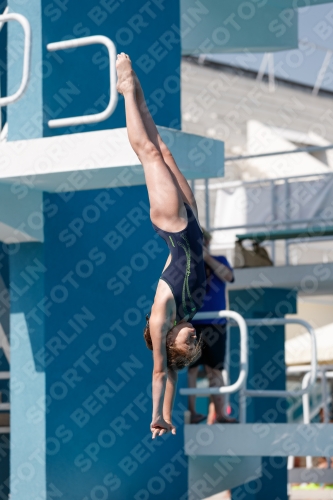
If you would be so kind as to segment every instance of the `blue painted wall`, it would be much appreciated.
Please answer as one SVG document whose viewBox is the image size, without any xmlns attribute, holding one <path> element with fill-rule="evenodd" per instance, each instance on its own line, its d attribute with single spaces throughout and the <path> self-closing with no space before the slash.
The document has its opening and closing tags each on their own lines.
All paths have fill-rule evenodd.
<svg viewBox="0 0 333 500">
<path fill-rule="evenodd" d="M 19 245 L 9 245 L 10 277 L 10 299 L 11 303 L 10 326 L 10 335 L 11 357 L 10 363 L 11 375 L 10 384 L 11 406 L 11 459 L 10 463 L 11 485 L 11 500 L 21 500 L 25 498 L 43 498 L 46 483 L 45 472 L 45 402 L 45 373 L 42 365 L 44 344 L 44 313 L 43 309 L 45 268 L 44 264 L 43 243 L 26 243 Z"/>
<path fill-rule="evenodd" d="M 145 315 L 150 310 L 157 281 L 168 254 L 166 244 L 154 233 L 150 221 L 146 186 L 132 188 L 56 194 L 44 193 L 45 241 L 43 245 L 24 243 L 10 259 L 11 279 L 24 282 L 27 268 L 36 257 L 46 269 L 15 302 L 11 312 L 12 340 L 19 339 L 19 348 L 12 351 L 12 425 L 14 440 L 11 467 L 13 500 L 21 500 L 26 495 L 42 499 L 62 497 L 70 500 L 169 498 L 170 487 L 180 497 L 187 492 L 187 462 L 183 453 L 182 419 L 185 406 L 177 396 L 173 421 L 178 427 L 178 434 L 152 441 L 150 432 L 152 355 L 146 348 L 143 338 Z M 101 34 L 108 36 L 116 42 L 117 50 L 128 52 L 141 79 L 151 112 L 157 124 L 180 128 L 180 64 L 179 3 L 159 0 L 151 3 L 139 1 L 123 2 L 86 0 L 79 3 L 32 0 L 29 5 L 16 0 L 10 0 L 10 10 L 26 15 L 31 24 L 33 36 L 31 80 L 27 94 L 9 109 L 9 140 L 14 140 L 126 126 L 122 97 L 114 114 L 106 121 L 94 126 L 65 129 L 48 129 L 47 119 L 101 111 L 108 99 L 109 77 L 106 55 L 101 47 L 85 48 L 53 54 L 46 52 L 46 43 L 69 38 Z M 12 58 L 7 90 L 15 91 L 21 75 L 22 59 Z M 9 46 L 18 40 L 20 28 L 14 25 L 9 28 Z M 29 473 L 32 464 L 35 480 L 21 476 Z M 180 375 L 180 387 L 186 383 L 185 373 Z M 22 367 L 29 367 L 29 378 Z M 39 460 L 30 460 L 37 455 Z"/>
<path fill-rule="evenodd" d="M 10 313 L 8 292 L 9 284 L 9 262 L 8 247 L 0 241 L 0 324 L 9 340 L 9 333 Z M 6 403 L 9 399 L 9 395 L 8 393 L 9 389 L 7 380 L 0 380 L 0 390 L 2 393 L 2 401 Z M 2 349 L 0 347 L 0 371 L 5 371 L 9 370 L 9 365 Z"/>
<path fill-rule="evenodd" d="M 8 290 L 9 286 L 9 253 L 8 246 L 0 241 L 0 275 L 3 287 L 1 296 L 0 307 L 0 322 L 5 331 L 9 336 L 9 304 L 6 296 L 6 292 L 4 289 Z M 6 369 L 2 366 L 1 364 L 1 369 Z"/>
<path fill-rule="evenodd" d="M 175 404 L 175 423 L 178 427 L 178 435 L 152 441 L 149 426 L 151 419 L 151 391 L 152 357 L 143 340 L 146 313 L 150 311 L 156 284 L 168 254 L 166 245 L 153 231 L 149 217 L 147 190 L 145 186 L 129 188 L 66 193 L 60 197 L 56 194 L 44 194 L 57 208 L 56 214 L 45 222 L 45 286 L 46 308 L 49 312 L 45 317 L 45 358 L 47 414 L 46 431 L 49 452 L 46 465 L 47 482 L 55 484 L 65 497 L 77 500 L 101 498 L 117 500 L 151 498 L 164 499 L 169 497 L 168 490 L 180 496 L 187 491 L 187 463 L 183 456 L 182 416 L 185 407 L 178 397 Z M 185 385 L 186 378 L 184 373 L 180 378 L 180 386 Z"/>
<path fill-rule="evenodd" d="M 43 102 L 42 98 L 43 76 L 42 50 L 41 39 L 42 34 L 41 25 L 41 0 L 29 0 L 29 2 L 23 2 L 20 0 L 8 0 L 8 6 L 10 11 L 24 15 L 30 23 L 32 36 L 31 51 L 31 67 L 28 86 L 23 96 L 17 101 L 9 105 L 7 109 L 8 133 L 8 140 L 21 140 L 25 139 L 38 138 L 43 136 Z M 8 24 L 8 59 L 7 92 L 9 96 L 18 90 L 22 78 L 23 58 L 24 37 L 23 30 L 20 24 L 12 20 Z"/>
<path fill-rule="evenodd" d="M 124 51 L 130 54 L 135 69 L 140 77 L 150 109 L 157 124 L 180 129 L 180 61 L 179 2 L 131 0 L 131 2 L 108 0 L 97 2 L 93 0 L 50 2 L 46 0 L 32 0 L 28 3 L 17 0 L 9 0 L 10 9 L 26 16 L 31 25 L 33 39 L 31 73 L 29 87 L 23 98 L 9 107 L 9 140 L 14 140 L 120 127 L 125 126 L 122 98 L 114 113 L 108 120 L 92 125 L 55 129 L 50 129 L 46 123 L 50 119 L 96 113 L 104 110 L 109 99 L 109 70 L 108 55 L 104 46 L 98 45 L 49 53 L 46 48 L 47 43 L 72 38 L 78 38 L 96 35 L 105 35 L 114 41 L 118 52 Z M 17 89 L 22 74 L 22 50 L 12 49 L 9 58 L 10 69 L 8 81 L 8 92 L 11 93 Z M 17 23 L 9 23 L 9 47 L 15 47 L 23 41 L 22 29 Z"/>
<path fill-rule="evenodd" d="M 42 20 L 43 26 L 43 57 L 48 69 L 44 78 L 43 91 L 44 120 L 101 112 L 109 99 L 109 72 L 108 55 L 106 49 L 100 45 L 58 52 L 51 54 L 46 50 L 46 44 L 68 38 L 77 38 L 95 35 L 105 35 L 115 43 L 118 52 L 125 52 L 130 55 L 152 109 L 157 124 L 167 126 L 173 123 L 174 128 L 180 128 L 180 82 L 179 78 L 180 58 L 179 1 L 168 2 L 163 0 L 148 3 L 144 0 L 118 1 L 106 1 L 84 0 L 79 3 L 71 2 L 52 3 L 44 0 Z M 125 126 L 123 107 L 119 104 L 113 115 L 107 120 L 94 125 L 87 125 L 65 129 L 50 129 L 45 123 L 43 136 L 48 136 L 66 133 L 121 127 Z"/>
<path fill-rule="evenodd" d="M 0 241 L 0 323 L 6 335 L 9 336 L 9 306 L 8 297 L 9 275 L 9 267 L 8 248 Z M 0 456 L 0 499 L 2 494 L 6 498 L 9 492 L 9 464 L 10 458 L 9 441 L 10 437 L 9 434 L 4 434 L 0 433 L 0 447 L 1 451 Z M 0 391 L 2 394 L 2 402 L 9 402 L 9 385 L 8 380 L 0 380 Z M 2 349 L 0 349 L 0 371 L 9 371 L 9 365 Z"/>
</svg>

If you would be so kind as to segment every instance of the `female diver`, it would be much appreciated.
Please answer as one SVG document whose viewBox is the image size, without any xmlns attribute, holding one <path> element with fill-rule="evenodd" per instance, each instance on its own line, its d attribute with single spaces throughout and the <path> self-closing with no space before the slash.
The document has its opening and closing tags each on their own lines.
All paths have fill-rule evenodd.
<svg viewBox="0 0 333 500">
<path fill-rule="evenodd" d="M 122 53 L 117 55 L 116 65 L 118 78 L 117 91 L 124 95 L 127 130 L 130 143 L 143 166 L 150 203 L 150 216 L 154 230 L 167 242 L 170 252 L 158 284 L 150 316 L 147 320 L 144 336 L 148 348 L 153 351 L 153 383 L 152 387 L 153 409 L 151 428 L 153 438 L 170 431 L 175 434 L 176 430 L 172 423 L 172 411 L 177 381 L 177 370 L 188 365 L 200 356 L 201 349 L 197 342 L 196 332 L 190 320 L 201 306 L 205 293 L 205 273 L 203 257 L 203 238 L 201 229 L 197 219 L 198 215 L 194 196 L 186 180 L 178 168 L 172 155 L 160 136 L 146 105 L 143 92 L 128 55 Z"/>
</svg>

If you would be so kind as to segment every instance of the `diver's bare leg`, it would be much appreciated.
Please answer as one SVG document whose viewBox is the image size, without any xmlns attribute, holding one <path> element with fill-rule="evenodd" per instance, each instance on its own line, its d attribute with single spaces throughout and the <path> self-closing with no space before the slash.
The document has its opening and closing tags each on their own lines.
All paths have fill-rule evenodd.
<svg viewBox="0 0 333 500">
<path fill-rule="evenodd" d="M 196 400 L 196 396 L 191 395 L 193 396 L 188 396 L 188 408 L 191 414 L 191 423 L 199 423 L 206 419 L 206 416 L 202 414 L 198 414 L 196 411 L 196 406 L 195 404 Z M 191 388 L 196 388 L 197 377 L 199 368 L 198 366 L 194 367 L 189 367 L 188 372 L 188 387 Z"/>
<path fill-rule="evenodd" d="M 192 207 L 198 216 L 196 203 L 194 195 L 186 179 L 179 169 L 169 149 L 163 141 L 157 129 L 153 119 L 148 109 L 140 82 L 136 74 L 135 75 L 136 93 L 137 101 L 145 128 L 150 139 L 154 144 L 160 150 L 164 160 L 170 169 L 176 180 L 182 195 L 183 200 Z"/>
<path fill-rule="evenodd" d="M 135 87 L 134 74 L 129 57 L 122 52 L 117 58 L 117 63 L 116 63 L 118 78 L 117 90 L 124 95 L 125 101 L 125 106 L 127 130 L 130 143 L 143 166 L 150 202 L 150 213 L 152 221 L 158 226 L 167 231 L 178 231 L 183 229 L 186 225 L 187 219 L 186 212 L 181 195 L 168 166 L 167 166 L 159 149 L 150 138 L 145 127 L 137 102 Z"/>
</svg>

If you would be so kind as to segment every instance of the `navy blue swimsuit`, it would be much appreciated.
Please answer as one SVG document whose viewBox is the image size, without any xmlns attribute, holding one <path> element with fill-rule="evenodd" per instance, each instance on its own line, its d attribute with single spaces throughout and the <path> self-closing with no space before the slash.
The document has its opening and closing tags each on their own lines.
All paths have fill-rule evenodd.
<svg viewBox="0 0 333 500">
<path fill-rule="evenodd" d="M 176 232 L 171 232 L 165 231 L 152 224 L 155 231 L 164 239 L 168 246 L 171 254 L 171 261 L 167 267 L 163 272 L 160 278 L 166 282 L 172 291 L 176 305 L 176 318 L 175 325 L 185 318 L 188 322 L 201 307 L 205 295 L 206 279 L 203 255 L 203 234 L 195 216 L 191 208 L 188 204 L 184 203 L 187 212 L 188 224 L 182 231 Z"/>
</svg>

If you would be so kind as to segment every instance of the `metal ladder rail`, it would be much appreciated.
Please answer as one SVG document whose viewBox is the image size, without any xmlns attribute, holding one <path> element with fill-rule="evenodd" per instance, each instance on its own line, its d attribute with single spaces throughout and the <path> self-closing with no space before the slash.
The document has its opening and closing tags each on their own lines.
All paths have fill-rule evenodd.
<svg viewBox="0 0 333 500">
<path fill-rule="evenodd" d="M 0 30 L 4 23 L 10 21 L 15 21 L 19 23 L 22 27 L 24 32 L 24 45 L 23 64 L 22 79 L 20 85 L 18 89 L 15 93 L 11 95 L 6 97 L 0 98 L 0 107 L 6 106 L 18 100 L 22 96 L 26 89 L 28 82 L 29 75 L 30 69 L 31 47 L 31 30 L 29 22 L 23 15 L 15 13 L 10 13 L 6 10 L 0 17 Z"/>
<path fill-rule="evenodd" d="M 9 13 L 8 5 L 1 16 L 0 14 L 0 32 L 3 27 L 4 23 L 11 21 L 16 21 L 22 26 L 24 33 L 24 43 L 23 64 L 22 77 L 20 85 L 18 89 L 14 94 L 5 97 L 1 97 L 1 87 L 0 90 L 0 142 L 6 139 L 8 132 L 8 122 L 2 127 L 1 107 L 7 106 L 21 98 L 27 88 L 30 70 L 31 50 L 31 30 L 29 21 L 23 15 L 15 13 Z"/>
<path fill-rule="evenodd" d="M 213 394 L 228 394 L 239 391 L 240 395 L 239 419 L 241 424 L 246 422 L 246 397 L 278 397 L 276 398 L 296 397 L 301 396 L 309 392 L 315 384 L 317 375 L 317 350 L 315 332 L 311 325 L 302 319 L 278 318 L 246 319 L 233 311 L 221 311 L 199 313 L 196 315 L 196 319 L 202 319 L 229 318 L 232 320 L 237 318 L 236 323 L 245 323 L 246 328 L 240 329 L 241 336 L 240 357 L 240 371 L 239 378 L 235 384 L 228 386 L 203 389 L 198 388 L 188 389 L 180 389 L 180 394 L 183 395 L 207 396 Z M 247 326 L 280 326 L 288 324 L 300 324 L 306 328 L 310 335 L 311 341 L 311 354 L 310 377 L 307 386 L 299 390 L 292 391 L 284 390 L 247 390 L 245 387 L 248 370 L 248 348 L 247 343 L 248 339 Z M 234 317 L 235 313 L 238 316 Z"/>
<path fill-rule="evenodd" d="M 238 380 L 233 384 L 221 387 L 209 388 L 180 388 L 180 395 L 194 395 L 204 397 L 213 394 L 229 394 L 237 392 L 244 389 L 247 380 L 248 368 L 248 332 L 246 323 L 244 319 L 240 314 L 233 311 L 222 310 L 219 311 L 203 313 L 199 313 L 196 315 L 196 319 L 206 319 L 229 318 L 235 321 L 238 325 L 240 329 L 240 368 Z M 241 415 L 241 420 L 245 420 L 245 415 Z"/>
<path fill-rule="evenodd" d="M 92 36 L 49 43 L 46 47 L 48 51 L 54 51 L 80 47 L 95 44 L 102 44 L 107 49 L 109 57 L 110 100 L 105 109 L 99 113 L 53 120 L 48 120 L 49 128 L 71 126 L 81 124 L 88 124 L 100 122 L 107 119 L 114 111 L 117 105 L 118 99 L 118 94 L 116 88 L 117 75 L 116 74 L 116 47 L 113 41 L 109 38 L 103 35 Z M 15 13 L 8 13 L 8 6 L 0 17 L 0 31 L 6 21 L 16 21 L 22 26 L 24 33 L 24 47 L 23 62 L 22 79 L 19 88 L 14 94 L 4 97 L 0 97 L 0 108 L 16 101 L 23 95 L 27 87 L 30 73 L 31 49 L 31 29 L 29 21 L 23 15 Z M 6 129 L 0 137 L 2 141 L 7 133 Z M 2 130 L 0 115 L 0 133 Z"/>
<path fill-rule="evenodd" d="M 309 393 L 315 385 L 317 376 L 317 369 L 318 365 L 317 360 L 317 349 L 315 332 L 312 326 L 304 320 L 296 318 L 264 318 L 262 319 L 249 319 L 245 320 L 248 326 L 283 326 L 287 324 L 299 324 L 305 327 L 310 335 L 311 343 L 311 356 L 310 371 L 307 385 L 298 390 L 254 390 L 242 389 L 240 392 L 240 404 L 244 408 L 239 412 L 242 414 L 246 412 L 246 397 L 271 397 L 282 398 L 302 396 Z"/>
<path fill-rule="evenodd" d="M 10 348 L 8 340 L 6 335 L 1 324 L 0 325 L 0 347 L 3 351 L 8 362 L 9 364 L 10 360 Z M 0 380 L 9 380 L 10 378 L 10 372 L 8 371 L 0 371 Z M 1 403 L 0 401 L 0 410 L 9 411 L 10 409 L 10 403 Z M 5 426 L 0 426 L 0 433 L 9 433 L 10 429 L 9 427 Z"/>
<path fill-rule="evenodd" d="M 105 120 L 114 112 L 118 101 L 118 93 L 116 89 L 116 83 L 117 79 L 116 70 L 116 48 L 114 42 L 109 38 L 103 35 L 95 35 L 92 36 L 55 42 L 47 44 L 46 48 L 49 51 L 65 50 L 71 48 L 75 48 L 95 44 L 102 44 L 107 49 L 109 57 L 109 69 L 110 91 L 110 97 L 108 105 L 102 112 L 93 114 L 50 120 L 48 122 L 49 127 L 52 128 L 95 123 Z"/>
<path fill-rule="evenodd" d="M 317 408 L 319 411 L 322 407 L 324 411 L 324 423 L 329 424 L 328 403 L 332 401 L 328 394 L 327 387 L 327 378 L 333 379 L 333 371 L 331 371 L 332 366 L 328 365 L 327 367 L 322 366 L 317 374 L 317 378 L 321 378 L 322 384 L 322 402 Z M 313 417 L 310 411 L 310 401 L 309 394 L 303 394 L 302 398 L 303 414 L 303 420 L 304 424 L 310 424 Z M 293 470 L 295 461 L 295 457 L 291 455 L 288 459 L 288 470 Z M 313 469 L 313 462 L 311 456 L 307 456 L 305 460 L 306 460 L 306 469 Z M 310 375 L 308 371 L 304 376 L 302 382 L 302 387 L 305 387 L 308 383 Z M 327 469 L 331 469 L 331 457 L 326 457 L 327 463 Z M 301 473 L 302 469 L 297 472 Z M 333 472 L 332 475 L 331 479 L 333 479 Z"/>
<path fill-rule="evenodd" d="M 289 374 L 290 375 L 300 375 L 303 373 L 309 373 L 310 369 L 309 365 L 297 365 L 295 366 L 288 366 L 286 369 L 287 378 Z M 318 412 L 322 407 L 323 403 L 322 402 L 314 408 L 311 412 L 310 417 L 311 421 L 318 413 Z M 319 367 L 319 370 L 325 370 L 326 372 L 333 371 L 333 365 L 327 365 Z M 295 407 L 292 408 L 296 409 L 302 407 L 302 416 L 296 421 L 303 421 L 303 401 L 301 400 L 299 404 Z M 328 396 L 328 404 L 331 402 L 331 398 Z M 318 391 L 322 396 L 322 388 Z M 290 408 L 288 411 L 292 409 Z"/>
</svg>

